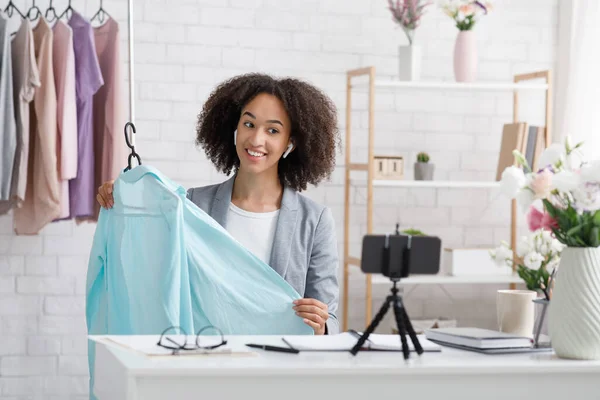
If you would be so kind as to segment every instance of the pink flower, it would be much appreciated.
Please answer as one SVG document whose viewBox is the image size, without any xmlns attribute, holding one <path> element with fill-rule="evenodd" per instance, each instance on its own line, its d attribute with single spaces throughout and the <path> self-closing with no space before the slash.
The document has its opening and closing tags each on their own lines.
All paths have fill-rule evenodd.
<svg viewBox="0 0 600 400">
<path fill-rule="evenodd" d="M 551 192 L 552 180 L 553 175 L 551 171 L 547 169 L 545 169 L 535 175 L 532 181 L 530 186 L 534 193 L 534 199 L 543 199 L 549 197 Z"/>
<path fill-rule="evenodd" d="M 459 11 L 468 16 L 473 14 L 474 10 L 473 6 L 471 4 L 467 4 L 459 7 Z"/>
<path fill-rule="evenodd" d="M 541 228 L 545 230 L 552 231 L 552 228 L 557 228 L 558 224 L 556 220 L 551 217 L 548 213 L 539 211 L 536 207 L 532 206 L 531 205 L 529 214 L 527 216 L 527 220 L 530 231 L 535 231 Z"/>
</svg>

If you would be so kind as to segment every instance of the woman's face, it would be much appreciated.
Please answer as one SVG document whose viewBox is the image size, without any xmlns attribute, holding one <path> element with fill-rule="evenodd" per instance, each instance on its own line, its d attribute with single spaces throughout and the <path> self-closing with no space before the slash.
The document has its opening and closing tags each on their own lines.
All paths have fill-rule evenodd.
<svg viewBox="0 0 600 400">
<path fill-rule="evenodd" d="M 291 127 L 289 118 L 281 101 L 273 95 L 261 93 L 249 102 L 242 110 L 242 114 L 237 126 L 236 152 L 240 160 L 240 169 L 257 174 L 273 169 L 277 169 L 278 162 L 287 149 L 290 142 Z"/>
</svg>

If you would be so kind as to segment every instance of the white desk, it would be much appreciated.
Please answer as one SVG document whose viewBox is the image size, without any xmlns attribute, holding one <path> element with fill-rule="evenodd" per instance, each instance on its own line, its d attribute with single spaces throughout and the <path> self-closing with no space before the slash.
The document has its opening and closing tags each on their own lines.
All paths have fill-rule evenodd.
<svg viewBox="0 0 600 400">
<path fill-rule="evenodd" d="M 444 347 L 440 353 L 424 353 L 421 357 L 411 352 L 411 359 L 405 362 L 400 352 L 360 352 L 355 356 L 345 352 L 307 352 L 292 354 L 258 351 L 252 356 L 235 356 L 219 355 L 196 357 L 173 357 L 151 358 L 106 341 L 104 337 L 89 336 L 96 343 L 95 392 L 99 400 L 148 400 L 163 399 L 176 400 L 199 399 L 248 399 L 252 398 L 286 400 L 298 399 L 302 400 L 319 399 L 344 400 L 407 399 L 484 400 L 530 399 L 559 400 L 600 398 L 600 361 L 575 361 L 558 359 L 551 352 L 534 354 L 486 355 Z M 233 337 L 227 338 L 232 347 L 239 346 L 247 342 L 281 344 L 280 337 Z"/>
</svg>

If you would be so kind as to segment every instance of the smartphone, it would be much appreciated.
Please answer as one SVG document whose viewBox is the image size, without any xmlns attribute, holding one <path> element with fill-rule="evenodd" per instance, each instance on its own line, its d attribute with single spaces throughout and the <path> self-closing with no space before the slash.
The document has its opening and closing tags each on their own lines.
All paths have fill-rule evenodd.
<svg viewBox="0 0 600 400">
<path fill-rule="evenodd" d="M 441 251 L 441 239 L 434 236 L 385 235 L 367 235 L 363 237 L 361 261 L 361 270 L 366 273 L 406 278 L 410 275 L 439 274 Z M 389 249 L 389 263 L 386 269 L 385 249 Z"/>
</svg>

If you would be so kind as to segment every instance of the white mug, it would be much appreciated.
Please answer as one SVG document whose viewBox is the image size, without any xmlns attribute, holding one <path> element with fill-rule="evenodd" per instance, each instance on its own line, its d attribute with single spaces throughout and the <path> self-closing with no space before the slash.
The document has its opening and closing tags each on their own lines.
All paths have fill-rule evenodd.
<svg viewBox="0 0 600 400">
<path fill-rule="evenodd" d="M 519 336 L 532 338 L 534 329 L 535 317 L 535 303 L 532 301 L 537 298 L 537 292 L 528 290 L 498 290 L 497 295 L 497 309 L 498 327 L 499 331 L 517 335 Z"/>
</svg>

